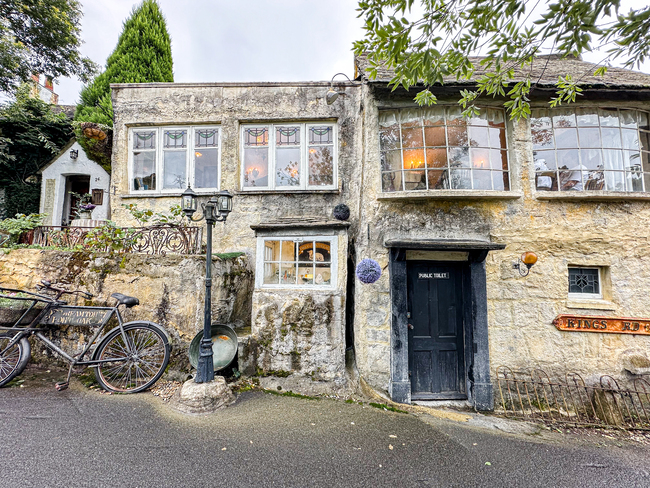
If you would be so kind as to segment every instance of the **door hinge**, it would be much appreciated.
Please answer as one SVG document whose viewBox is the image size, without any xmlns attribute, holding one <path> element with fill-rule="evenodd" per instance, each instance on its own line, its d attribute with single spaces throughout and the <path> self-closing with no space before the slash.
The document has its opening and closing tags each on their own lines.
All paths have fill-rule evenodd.
<svg viewBox="0 0 650 488">
<path fill-rule="evenodd" d="M 409 318 L 410 320 L 411 316 L 411 312 L 407 312 L 407 318 Z"/>
<path fill-rule="evenodd" d="M 408 374 L 409 377 L 411 377 L 411 371 L 409 371 Z"/>
</svg>

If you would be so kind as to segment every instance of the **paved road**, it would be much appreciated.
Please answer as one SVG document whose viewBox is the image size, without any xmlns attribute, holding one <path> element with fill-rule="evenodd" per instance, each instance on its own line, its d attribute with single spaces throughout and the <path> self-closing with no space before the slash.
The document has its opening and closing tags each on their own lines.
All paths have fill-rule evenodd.
<svg viewBox="0 0 650 488">
<path fill-rule="evenodd" d="M 2 443 L 0 487 L 283 487 L 443 487 L 447 486 L 524 487 L 650 487 L 650 448 L 639 445 L 600 447 L 593 443 L 578 442 L 558 434 L 542 441 L 537 437 L 513 436 L 484 429 L 470 428 L 461 423 L 390 412 L 331 400 L 308 400 L 251 392 L 242 393 L 235 405 L 208 417 L 189 417 L 171 411 L 160 399 L 149 394 L 108 396 L 75 384 L 65 392 L 56 392 L 48 380 L 48 388 L 30 384 L 25 388 L 0 389 L 0 439 Z"/>
</svg>

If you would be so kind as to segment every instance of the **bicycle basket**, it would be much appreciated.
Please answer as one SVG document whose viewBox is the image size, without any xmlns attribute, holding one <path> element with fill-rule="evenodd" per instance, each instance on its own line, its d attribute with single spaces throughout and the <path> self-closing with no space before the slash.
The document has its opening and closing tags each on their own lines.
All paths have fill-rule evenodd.
<svg viewBox="0 0 650 488">
<path fill-rule="evenodd" d="M 37 295 L 19 290 L 9 289 L 0 287 L 0 327 L 4 327 L 27 326 L 34 320 L 47 304 L 47 302 L 44 298 Z"/>
</svg>

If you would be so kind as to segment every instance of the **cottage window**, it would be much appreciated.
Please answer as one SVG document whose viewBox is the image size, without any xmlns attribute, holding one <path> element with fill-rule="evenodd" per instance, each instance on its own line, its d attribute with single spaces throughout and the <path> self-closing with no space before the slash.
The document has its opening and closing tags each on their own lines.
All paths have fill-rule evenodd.
<svg viewBox="0 0 650 488">
<path fill-rule="evenodd" d="M 599 190 L 623 192 L 650 192 L 650 165 L 649 161 L 650 141 L 649 112 L 621 109 L 572 108 L 559 110 L 537 109 L 532 111 L 531 125 L 536 175 L 536 187 L 538 191 L 584 191 Z"/>
<path fill-rule="evenodd" d="M 336 283 L 336 245 L 334 237 L 310 237 L 300 238 L 295 237 L 279 238 L 268 238 L 260 239 L 258 246 L 258 286 L 265 288 L 333 288 Z"/>
<path fill-rule="evenodd" d="M 601 269 L 597 267 L 569 267 L 569 298 L 584 299 L 601 299 L 603 295 L 601 289 Z"/>
<path fill-rule="evenodd" d="M 506 191 L 510 189 L 509 179 L 505 111 L 493 108 L 481 108 L 479 116 L 467 119 L 462 117 L 460 108 L 440 106 L 428 109 L 407 109 L 382 111 L 379 116 L 382 183 L 382 192 L 433 190 L 489 190 Z"/>
<path fill-rule="evenodd" d="M 166 193 L 177 193 L 187 187 L 188 183 L 197 190 L 214 190 L 219 188 L 219 145 L 220 133 L 218 127 L 189 126 L 191 127 L 165 127 L 132 129 L 131 136 L 131 192 Z"/>
<path fill-rule="evenodd" d="M 284 123 L 248 126 L 242 126 L 242 190 L 275 190 L 335 189 L 337 185 L 336 180 L 336 128 L 335 124 L 313 123 Z"/>
</svg>

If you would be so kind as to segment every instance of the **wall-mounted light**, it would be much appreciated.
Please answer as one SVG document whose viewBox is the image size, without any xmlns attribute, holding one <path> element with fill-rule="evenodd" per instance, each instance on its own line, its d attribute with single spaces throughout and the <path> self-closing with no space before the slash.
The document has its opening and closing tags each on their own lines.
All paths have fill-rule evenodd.
<svg viewBox="0 0 650 488">
<path fill-rule="evenodd" d="M 331 105 L 335 102 L 339 95 L 344 94 L 344 92 L 338 92 L 333 89 L 333 82 L 335 77 L 339 75 L 342 75 L 346 77 L 348 81 L 352 82 L 351 81 L 349 77 L 343 73 L 339 73 L 335 74 L 330 82 L 330 86 L 325 98 L 326 100 L 327 105 Z"/>
<path fill-rule="evenodd" d="M 70 158 L 70 159 L 75 160 L 78 158 L 78 150 L 72 149 L 69 154 Z"/>
<path fill-rule="evenodd" d="M 531 267 L 536 263 L 538 258 L 535 253 L 528 251 L 523 253 L 517 262 L 513 263 L 513 268 L 518 270 L 521 276 L 527 276 L 529 273 Z M 522 265 L 521 267 L 522 263 L 525 267 L 524 270 Z"/>
</svg>

